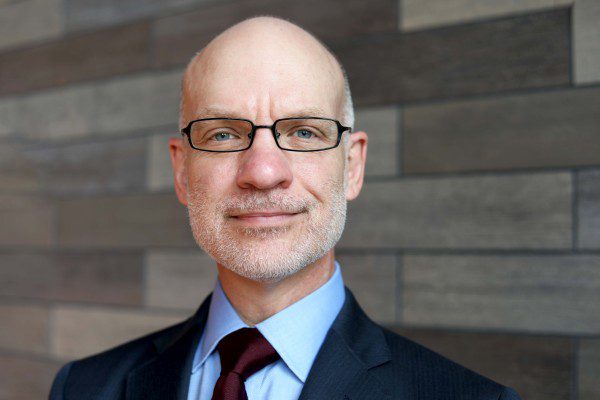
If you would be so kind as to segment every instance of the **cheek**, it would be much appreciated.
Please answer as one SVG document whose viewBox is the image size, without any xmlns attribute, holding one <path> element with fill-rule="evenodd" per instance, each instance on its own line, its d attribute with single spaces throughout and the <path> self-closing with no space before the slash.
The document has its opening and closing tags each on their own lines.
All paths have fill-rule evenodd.
<svg viewBox="0 0 600 400">
<path fill-rule="evenodd" d="M 235 178 L 235 168 L 229 160 L 218 160 L 209 153 L 207 157 L 194 157 L 188 164 L 188 182 L 189 190 L 198 193 L 202 193 L 207 196 L 219 198 L 222 194 Z"/>
<path fill-rule="evenodd" d="M 344 174 L 343 156 L 323 153 L 314 154 L 309 158 L 294 163 L 295 178 L 301 186 L 319 200 L 325 200 L 331 195 L 332 191 L 341 190 L 343 182 Z"/>
</svg>

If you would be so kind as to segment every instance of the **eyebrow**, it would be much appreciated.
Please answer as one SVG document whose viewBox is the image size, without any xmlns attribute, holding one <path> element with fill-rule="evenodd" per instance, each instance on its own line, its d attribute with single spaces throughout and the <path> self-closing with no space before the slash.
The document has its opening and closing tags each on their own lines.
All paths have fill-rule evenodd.
<svg viewBox="0 0 600 400">
<path fill-rule="evenodd" d="M 248 119 L 248 115 L 243 115 L 224 108 L 212 106 L 208 106 L 197 110 L 197 114 L 196 118 L 235 118 Z M 335 118 L 335 116 L 330 116 L 322 109 L 318 107 L 307 107 L 286 114 L 279 118 L 312 117 L 324 117 Z"/>
<path fill-rule="evenodd" d="M 303 116 L 312 117 L 328 117 L 333 118 L 336 116 L 328 116 L 326 112 L 322 109 L 317 107 L 307 107 L 309 108 L 304 108 L 300 110 L 297 110 L 291 113 L 286 114 L 285 117 L 305 117 Z"/>
<path fill-rule="evenodd" d="M 212 106 L 201 108 L 197 111 L 197 118 L 211 118 L 215 117 L 232 118 L 243 118 L 235 113 L 233 113 L 229 110 L 218 107 Z"/>
</svg>

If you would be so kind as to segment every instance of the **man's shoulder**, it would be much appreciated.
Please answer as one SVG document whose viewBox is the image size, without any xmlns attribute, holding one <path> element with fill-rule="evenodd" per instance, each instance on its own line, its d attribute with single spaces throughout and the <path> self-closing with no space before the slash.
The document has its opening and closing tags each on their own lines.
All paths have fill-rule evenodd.
<svg viewBox="0 0 600 400">
<path fill-rule="evenodd" d="M 383 387 L 381 398 L 387 396 L 393 399 L 449 399 L 472 400 L 519 400 L 518 395 L 512 390 L 439 354 L 432 350 L 384 327 L 371 320 L 358 303 L 350 290 L 346 287 L 346 300 L 332 327 L 346 346 L 331 346 L 351 353 L 355 358 L 345 357 L 351 361 L 357 359 L 367 373 L 364 378 L 368 380 L 373 388 Z M 337 362 L 335 354 L 330 351 L 325 359 L 329 367 Z M 326 369 L 320 368 L 319 373 L 326 373 Z M 343 371 L 337 375 L 343 375 Z"/>
<path fill-rule="evenodd" d="M 410 382 L 411 389 L 418 398 L 438 398 L 442 393 L 444 398 L 461 398 L 515 400 L 520 399 L 515 391 L 447 358 L 440 354 L 408 338 L 383 327 L 381 327 L 392 356 L 391 373 L 395 379 L 401 378 L 406 383 Z M 461 396 L 455 397 L 458 393 Z"/>
</svg>

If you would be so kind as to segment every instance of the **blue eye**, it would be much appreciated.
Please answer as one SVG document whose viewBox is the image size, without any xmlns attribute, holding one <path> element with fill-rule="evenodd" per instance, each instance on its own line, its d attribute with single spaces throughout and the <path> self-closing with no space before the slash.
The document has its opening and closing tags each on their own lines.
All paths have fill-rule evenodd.
<svg viewBox="0 0 600 400">
<path fill-rule="evenodd" d="M 309 139 L 313 137 L 314 135 L 314 133 L 308 130 L 304 129 L 300 129 L 296 131 L 295 130 L 294 134 L 297 134 L 298 137 L 304 139 Z"/>
<path fill-rule="evenodd" d="M 228 140 L 232 138 L 232 136 L 230 133 L 224 132 L 219 132 L 213 136 L 214 140 L 219 141 L 224 141 Z"/>
</svg>

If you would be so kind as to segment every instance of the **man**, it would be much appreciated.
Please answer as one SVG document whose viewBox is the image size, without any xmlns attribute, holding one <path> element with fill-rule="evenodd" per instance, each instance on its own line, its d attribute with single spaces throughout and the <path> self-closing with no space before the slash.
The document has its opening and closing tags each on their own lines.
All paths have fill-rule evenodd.
<svg viewBox="0 0 600 400">
<path fill-rule="evenodd" d="M 344 288 L 339 265 L 335 261 L 333 248 L 343 232 L 347 202 L 358 196 L 363 180 L 368 135 L 349 131 L 354 121 L 348 83 L 336 58 L 315 38 L 292 23 L 269 17 L 258 17 L 235 25 L 213 40 L 188 64 L 183 81 L 180 121 L 183 136 L 169 141 L 177 196 L 188 209 L 191 227 L 197 243 L 216 260 L 219 277 L 214 291 L 190 320 L 94 356 L 68 364 L 57 375 L 50 395 L 52 399 L 404 399 L 519 399 L 515 392 L 454 363 L 373 323 L 361 310 L 350 291 Z"/>
</svg>

